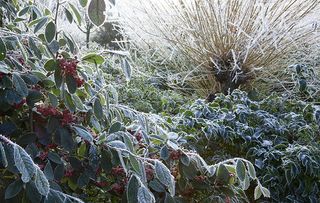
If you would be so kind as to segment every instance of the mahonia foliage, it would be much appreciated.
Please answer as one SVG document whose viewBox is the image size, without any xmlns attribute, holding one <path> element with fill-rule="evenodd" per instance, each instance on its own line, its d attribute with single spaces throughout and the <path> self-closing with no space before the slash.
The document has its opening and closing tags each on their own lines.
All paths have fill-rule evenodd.
<svg viewBox="0 0 320 203">
<path fill-rule="evenodd" d="M 5 26 L 0 31 L 0 153 L 1 191 L 0 201 L 17 202 L 99 202 L 106 201 L 143 202 L 248 202 L 248 198 L 244 192 L 254 180 L 256 200 L 262 195 L 269 198 L 270 194 L 257 178 L 254 166 L 247 160 L 240 158 L 229 159 L 209 165 L 195 151 L 183 149 L 182 145 L 187 140 L 170 131 L 161 118 L 139 112 L 117 103 L 117 99 L 111 100 L 112 88 L 105 79 L 103 70 L 98 67 L 105 63 L 104 56 L 94 53 L 84 54 L 79 51 L 71 36 L 65 31 L 59 29 L 56 19 L 48 9 L 42 10 L 30 3 L 15 1 L 2 1 L 0 7 L 6 15 Z M 58 1 L 57 10 L 63 6 L 67 19 L 72 23 L 80 24 L 82 20 L 76 5 Z M 127 58 L 120 54 L 126 79 L 130 79 L 131 68 Z M 80 1 L 81 6 L 92 6 L 92 2 Z"/>
<path fill-rule="evenodd" d="M 175 122 L 176 131 L 180 133 L 184 138 L 188 140 L 185 147 L 198 151 L 203 158 L 210 163 L 221 160 L 225 157 L 239 156 L 254 162 L 257 169 L 257 175 L 263 184 L 270 190 L 273 201 L 278 202 L 316 202 L 320 199 L 319 184 L 320 177 L 319 174 L 320 160 L 319 151 L 319 124 L 320 114 L 319 107 L 299 100 L 288 99 L 274 95 L 272 95 L 259 101 L 251 100 L 246 93 L 238 90 L 229 95 L 217 95 L 213 102 L 209 103 L 199 100 L 181 109 L 181 115 Z"/>
</svg>

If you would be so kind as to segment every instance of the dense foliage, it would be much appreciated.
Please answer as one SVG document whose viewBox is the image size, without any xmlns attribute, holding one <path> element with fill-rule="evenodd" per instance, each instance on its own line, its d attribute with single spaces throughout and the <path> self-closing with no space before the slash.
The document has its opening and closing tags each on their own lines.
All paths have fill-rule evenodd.
<svg viewBox="0 0 320 203">
<path fill-rule="evenodd" d="M 223 159 L 230 157 L 239 156 L 254 162 L 256 167 L 258 168 L 257 173 L 263 184 L 270 190 L 272 198 L 274 202 L 318 202 L 320 197 L 319 186 L 320 175 L 319 170 L 320 165 L 319 126 L 320 113 L 319 107 L 297 100 L 290 100 L 283 97 L 272 95 L 260 101 L 251 100 L 246 93 L 239 91 L 234 91 L 230 96 L 218 95 L 212 103 L 206 103 L 200 99 L 189 106 L 184 107 L 181 111 L 180 116 L 175 122 L 176 131 L 183 137 L 188 140 L 185 148 L 190 148 L 198 152 L 206 161 L 214 163 Z"/>
<path fill-rule="evenodd" d="M 250 198 L 270 197 L 269 190 L 260 183 L 252 163 L 242 158 L 230 158 L 224 161 L 208 164 L 197 152 L 183 147 L 188 141 L 171 130 L 172 125 L 157 115 L 142 113 L 118 102 L 117 94 L 113 85 L 106 78 L 107 73 L 103 66 L 109 54 L 119 57 L 123 65 L 123 72 L 127 79 L 131 79 L 131 69 L 127 57 L 119 52 L 107 53 L 82 53 L 68 32 L 60 29 L 56 21 L 59 8 L 63 8 L 69 22 L 80 24 L 83 20 L 76 6 L 88 6 L 89 18 L 94 25 L 100 25 L 105 21 L 101 17 L 101 4 L 95 0 L 81 0 L 78 5 L 57 1 L 55 15 L 48 8 L 43 11 L 31 3 L 15 1 L 1 1 L 0 4 L 5 24 L 0 31 L 0 159 L 0 202 L 146 202 L 248 202 Z M 255 189 L 255 193 L 248 197 L 244 191 L 248 189 L 250 182 Z"/>
</svg>

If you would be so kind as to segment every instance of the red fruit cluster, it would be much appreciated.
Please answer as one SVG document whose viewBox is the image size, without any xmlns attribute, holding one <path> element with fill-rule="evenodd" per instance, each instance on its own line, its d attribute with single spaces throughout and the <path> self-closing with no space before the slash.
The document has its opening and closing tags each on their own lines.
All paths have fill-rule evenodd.
<svg viewBox="0 0 320 203">
<path fill-rule="evenodd" d="M 117 176 L 124 176 L 125 175 L 125 171 L 124 171 L 123 167 L 119 166 L 115 167 L 113 167 L 111 171 L 112 175 Z"/>
<path fill-rule="evenodd" d="M 66 170 L 64 175 L 66 176 L 64 177 L 72 177 L 74 175 L 74 171 L 72 169 L 68 169 L 69 170 Z"/>
<path fill-rule="evenodd" d="M 58 60 L 60 69 L 62 70 L 62 74 L 65 76 L 69 76 L 73 77 L 76 81 L 77 85 L 77 87 L 81 87 L 84 83 L 85 81 L 79 77 L 78 73 L 77 72 L 77 64 L 80 62 L 76 59 L 66 59 L 62 57 L 59 57 Z"/>
<path fill-rule="evenodd" d="M 207 177 L 200 175 L 202 176 L 196 176 L 194 179 L 198 182 L 204 182 L 206 178 Z"/>
<path fill-rule="evenodd" d="M 49 144 L 45 147 L 48 149 L 56 149 L 58 145 L 53 143 Z"/>
<path fill-rule="evenodd" d="M 181 151 L 171 151 L 170 155 L 170 159 L 175 160 L 179 160 L 182 154 Z"/>
<path fill-rule="evenodd" d="M 38 112 L 44 117 L 52 116 L 60 118 L 61 124 L 64 126 L 71 123 L 75 121 L 76 119 L 73 115 L 69 110 L 60 111 L 56 108 L 51 106 L 38 106 L 37 108 L 36 106 L 37 112 Z"/>
<path fill-rule="evenodd" d="M 43 106 L 40 106 L 36 107 L 38 112 L 45 117 L 52 116 L 61 116 L 61 112 L 56 109 L 55 107 L 49 106 L 45 107 Z"/>
<path fill-rule="evenodd" d="M 123 184 L 119 183 L 115 183 L 114 185 L 113 183 L 111 190 L 115 193 L 119 195 L 122 195 L 124 193 L 125 187 Z"/>
<path fill-rule="evenodd" d="M 70 123 L 74 122 L 75 120 L 74 116 L 71 114 L 69 110 L 64 110 L 62 113 L 61 125 L 62 124 L 64 126 L 69 124 Z"/>
</svg>

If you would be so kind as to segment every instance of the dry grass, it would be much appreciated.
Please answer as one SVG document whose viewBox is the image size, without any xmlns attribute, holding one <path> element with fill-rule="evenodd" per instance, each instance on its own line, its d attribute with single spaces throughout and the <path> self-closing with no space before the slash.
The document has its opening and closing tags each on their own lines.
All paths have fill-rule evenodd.
<svg viewBox="0 0 320 203">
<path fill-rule="evenodd" d="M 182 78 L 197 89 L 206 92 L 221 91 L 225 93 L 246 83 L 254 77 L 257 69 L 272 67 L 279 62 L 283 55 L 305 43 L 314 43 L 318 38 L 317 28 L 313 25 L 320 17 L 315 12 L 319 10 L 320 1 L 316 0 L 210 0 L 171 0 L 145 1 L 141 0 L 131 1 L 122 0 L 120 4 L 121 23 L 124 31 L 134 44 L 139 48 L 145 49 L 151 46 L 163 51 L 159 53 L 170 55 L 172 51 L 177 51 L 189 59 L 196 65 L 192 67 L 174 67 L 175 71 L 183 74 Z"/>
</svg>

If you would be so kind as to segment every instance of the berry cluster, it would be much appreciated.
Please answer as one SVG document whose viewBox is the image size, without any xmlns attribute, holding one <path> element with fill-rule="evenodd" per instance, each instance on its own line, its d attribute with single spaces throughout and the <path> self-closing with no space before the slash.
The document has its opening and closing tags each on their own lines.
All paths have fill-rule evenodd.
<svg viewBox="0 0 320 203">
<path fill-rule="evenodd" d="M 201 176 L 196 176 L 194 179 L 198 182 L 204 182 L 206 178 L 205 176 L 199 175 Z"/>
<path fill-rule="evenodd" d="M 74 171 L 71 169 L 67 169 L 64 174 L 65 177 L 72 177 L 74 175 Z"/>
<path fill-rule="evenodd" d="M 76 81 L 77 85 L 77 87 L 81 87 L 84 83 L 85 82 L 84 79 L 80 78 L 80 77 L 77 72 L 77 65 L 79 62 L 76 58 L 74 59 L 66 59 L 61 56 L 58 57 L 59 66 L 62 71 L 63 76 L 69 76 L 73 77 Z"/>
<path fill-rule="evenodd" d="M 43 153 L 42 151 L 38 157 L 40 158 L 40 160 L 44 161 L 47 157 L 48 156 L 48 152 L 47 151 L 43 151 Z"/>
<path fill-rule="evenodd" d="M 73 114 L 68 110 L 60 111 L 56 108 L 51 106 L 39 106 L 35 108 L 37 108 L 37 112 L 41 114 L 41 115 L 45 117 L 52 116 L 59 118 L 60 118 L 61 124 L 64 126 L 69 124 L 75 121 L 76 120 Z"/>
<path fill-rule="evenodd" d="M 117 194 L 120 195 L 122 195 L 124 193 L 125 189 L 125 185 L 121 183 L 114 183 L 111 188 L 111 192 L 112 191 Z"/>
<path fill-rule="evenodd" d="M 20 109 L 26 102 L 26 99 L 23 99 L 21 102 L 17 103 L 16 103 L 12 106 L 16 109 Z"/>
<path fill-rule="evenodd" d="M 96 186 L 100 187 L 104 187 L 108 186 L 108 182 L 104 181 L 100 181 L 95 183 L 96 185 Z"/>
</svg>

